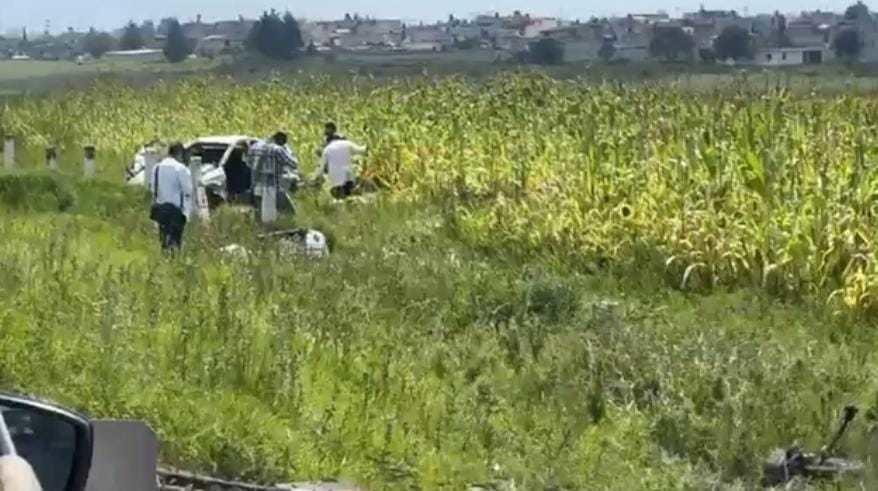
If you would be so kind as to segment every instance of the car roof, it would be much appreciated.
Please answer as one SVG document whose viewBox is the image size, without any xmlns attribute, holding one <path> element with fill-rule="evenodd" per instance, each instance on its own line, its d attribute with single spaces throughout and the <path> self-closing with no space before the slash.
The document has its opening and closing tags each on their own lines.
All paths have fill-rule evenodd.
<svg viewBox="0 0 878 491">
<path fill-rule="evenodd" d="M 211 136 L 198 138 L 190 142 L 189 145 L 197 143 L 204 144 L 220 144 L 229 146 L 234 145 L 240 142 L 245 141 L 249 142 L 250 141 L 258 140 L 258 138 L 240 135 L 232 135 L 230 136 Z"/>
</svg>

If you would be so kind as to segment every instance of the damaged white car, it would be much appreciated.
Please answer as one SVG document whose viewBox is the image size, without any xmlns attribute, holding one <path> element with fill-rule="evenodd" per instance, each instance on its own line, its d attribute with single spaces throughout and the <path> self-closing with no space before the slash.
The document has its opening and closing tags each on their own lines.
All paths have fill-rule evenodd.
<svg viewBox="0 0 878 491">
<path fill-rule="evenodd" d="M 249 202 L 252 184 L 250 167 L 247 162 L 247 149 L 259 139 L 253 137 L 237 135 L 233 136 L 216 136 L 199 138 L 184 145 L 188 158 L 199 156 L 202 161 L 202 175 L 201 182 L 207 193 L 208 202 L 211 209 L 225 202 Z M 156 148 L 159 142 L 152 142 L 145 145 L 136 155 L 132 164 L 126 171 L 127 184 L 144 186 L 148 183 L 145 175 L 146 163 L 149 152 L 163 157 L 167 153 L 165 148 Z"/>
</svg>

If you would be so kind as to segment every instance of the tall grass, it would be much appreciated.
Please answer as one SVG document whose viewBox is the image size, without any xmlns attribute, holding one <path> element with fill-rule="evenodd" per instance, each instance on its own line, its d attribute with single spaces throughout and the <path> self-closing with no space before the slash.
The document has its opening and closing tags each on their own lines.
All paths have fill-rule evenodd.
<svg viewBox="0 0 878 491">
<path fill-rule="evenodd" d="M 99 416 L 145 419 L 160 433 L 165 462 L 199 470 L 266 481 L 341 476 L 378 489 L 461 489 L 473 483 L 514 483 L 521 489 L 704 489 L 720 485 L 746 487 L 758 477 L 760 457 L 795 438 L 817 445 L 839 407 L 850 399 L 873 405 L 878 389 L 872 380 L 874 335 L 814 310 L 786 306 L 749 291 L 693 298 L 619 277 L 582 275 L 545 257 L 523 262 L 502 252 L 482 253 L 459 241 L 439 208 L 383 200 L 371 206 L 336 208 L 317 198 L 303 197 L 301 222 L 318 225 L 338 239 L 332 258 L 319 262 L 279 257 L 276 249 L 259 244 L 249 219 L 228 211 L 215 216 L 210 227 L 192 227 L 184 255 L 162 261 L 152 227 L 135 193 L 109 217 L 83 203 L 103 200 L 101 185 L 74 183 L 77 206 L 64 213 L 5 209 L 0 220 L 0 385 L 52 397 Z M 222 256 L 216 249 L 231 242 L 243 243 L 256 252 L 246 262 Z M 866 452 L 855 440 L 851 451 Z"/>
</svg>

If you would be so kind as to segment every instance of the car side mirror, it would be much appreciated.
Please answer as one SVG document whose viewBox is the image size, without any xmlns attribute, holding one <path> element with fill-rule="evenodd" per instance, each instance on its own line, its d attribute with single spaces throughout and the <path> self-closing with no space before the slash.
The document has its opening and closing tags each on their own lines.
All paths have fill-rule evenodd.
<svg viewBox="0 0 878 491">
<path fill-rule="evenodd" d="M 15 395 L 0 394 L 0 465 L 8 465 L 15 469 L 6 469 L 13 473 L 30 472 L 25 466 L 10 465 L 20 458 L 28 463 L 43 491 L 81 491 L 85 489 L 91 466 L 93 447 L 93 430 L 89 420 L 78 414 L 51 404 Z M 28 491 L 32 487 L 23 487 Z M 7 491 L 19 491 L 15 488 Z M 0 489 L 5 483 L 0 482 Z M 1 476 L 4 469 L 0 468 Z"/>
</svg>

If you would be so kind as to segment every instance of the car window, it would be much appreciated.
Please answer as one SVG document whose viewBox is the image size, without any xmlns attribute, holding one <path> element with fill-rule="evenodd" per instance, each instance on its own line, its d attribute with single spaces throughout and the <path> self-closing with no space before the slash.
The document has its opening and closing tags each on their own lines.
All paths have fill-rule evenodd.
<svg viewBox="0 0 878 491">
<path fill-rule="evenodd" d="M 211 164 L 215 165 L 221 162 L 229 146 L 224 144 L 220 144 L 202 143 L 203 144 L 193 145 L 191 155 L 196 156 L 201 156 L 203 164 Z"/>
</svg>

